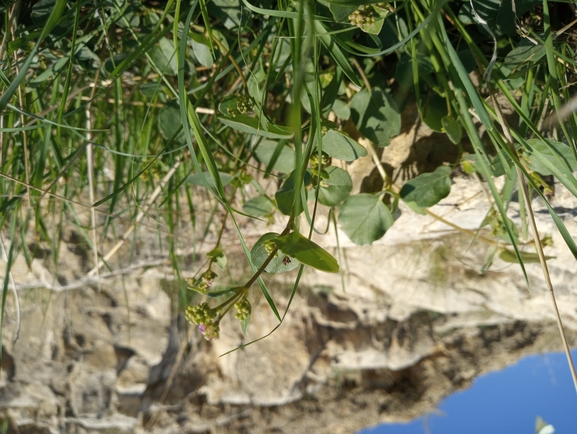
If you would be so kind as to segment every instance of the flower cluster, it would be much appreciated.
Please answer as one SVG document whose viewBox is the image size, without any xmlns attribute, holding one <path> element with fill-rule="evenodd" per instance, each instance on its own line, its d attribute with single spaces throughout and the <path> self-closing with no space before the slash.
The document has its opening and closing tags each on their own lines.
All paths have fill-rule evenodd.
<svg viewBox="0 0 577 434">
<path fill-rule="evenodd" d="M 207 302 L 188 307 L 185 312 L 186 319 L 192 324 L 197 325 L 200 331 L 207 340 L 215 339 L 219 339 L 219 325 L 221 320 L 234 305 L 237 311 L 236 318 L 243 321 L 250 317 L 251 311 L 251 305 L 247 298 L 249 289 L 245 286 L 238 286 L 223 291 L 213 292 L 212 295 L 233 294 L 215 308 L 211 308 Z"/>
<path fill-rule="evenodd" d="M 325 169 L 330 165 L 331 159 L 327 154 L 323 152 L 320 161 L 316 152 L 310 157 L 311 171 L 312 176 L 311 183 L 315 188 L 320 182 L 321 186 L 327 187 L 326 182 L 323 182 L 323 180 L 328 178 L 328 174 Z"/>
<path fill-rule="evenodd" d="M 200 278 L 196 280 L 190 279 L 188 281 L 188 288 L 206 294 L 208 290 L 212 286 L 214 279 L 219 276 L 211 270 L 208 270 L 201 274 Z"/>
<path fill-rule="evenodd" d="M 242 321 L 249 317 L 251 313 L 251 305 L 247 298 L 243 298 L 243 299 L 236 303 L 235 302 L 235 307 L 237 311 L 235 315 L 236 318 L 240 321 Z"/>
<path fill-rule="evenodd" d="M 356 25 L 360 27 L 366 25 L 370 25 L 375 24 L 376 20 L 374 8 L 370 5 L 362 5 L 356 10 L 348 16 L 348 18 L 351 24 Z"/>
<path fill-rule="evenodd" d="M 228 115 L 234 118 L 239 114 L 246 115 L 251 113 L 254 108 L 254 104 L 251 95 L 239 94 L 236 95 L 236 108 L 229 107 L 227 110 Z"/>
<path fill-rule="evenodd" d="M 219 308 L 212 309 L 209 305 L 205 302 L 198 305 L 188 307 L 185 313 L 186 319 L 193 324 L 198 325 L 201 332 L 207 340 L 215 339 L 219 339 L 219 325 L 221 317 L 221 312 Z"/>
<path fill-rule="evenodd" d="M 236 95 L 237 105 L 237 109 L 238 113 L 243 114 L 247 114 L 253 111 L 254 105 L 252 99 L 249 95 L 243 94 L 238 94 Z"/>
<path fill-rule="evenodd" d="M 313 153 L 310 158 L 310 162 L 313 169 L 317 169 L 319 168 L 324 169 L 330 165 L 331 161 L 329 155 L 323 152 L 321 156 L 320 164 L 319 162 L 318 153 Z"/>
</svg>

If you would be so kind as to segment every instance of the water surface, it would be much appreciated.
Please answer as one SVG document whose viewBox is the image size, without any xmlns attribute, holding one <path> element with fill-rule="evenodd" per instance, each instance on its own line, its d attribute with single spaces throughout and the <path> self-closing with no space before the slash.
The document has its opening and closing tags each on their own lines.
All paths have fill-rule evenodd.
<svg viewBox="0 0 577 434">
<path fill-rule="evenodd" d="M 555 433 L 560 434 L 577 432 L 577 396 L 564 353 L 549 353 L 542 355 L 531 355 L 501 371 L 492 372 L 477 378 L 469 389 L 455 393 L 441 402 L 437 412 L 424 416 L 409 423 L 385 424 L 359 431 L 358 434 L 442 434 L 531 433 L 535 433 L 535 418 L 540 416 L 555 428 Z M 572 350 L 572 357 L 577 360 L 577 350 Z"/>
</svg>

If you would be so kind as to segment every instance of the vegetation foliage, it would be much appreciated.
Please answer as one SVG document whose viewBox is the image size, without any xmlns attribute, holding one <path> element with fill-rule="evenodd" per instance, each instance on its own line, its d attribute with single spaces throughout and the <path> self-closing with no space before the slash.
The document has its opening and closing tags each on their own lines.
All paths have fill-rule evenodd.
<svg viewBox="0 0 577 434">
<path fill-rule="evenodd" d="M 34 255 L 24 238 L 31 229 L 58 254 L 64 220 L 74 223 L 94 253 L 95 272 L 111 258 L 100 249 L 102 239 L 115 230 L 115 222 L 128 217 L 136 226 L 153 205 L 171 233 L 178 213 L 186 212 L 196 219 L 193 189 L 206 189 L 216 200 L 215 209 L 224 210 L 224 218 L 213 222 L 221 236 L 226 224 L 234 226 L 253 276 L 234 287 L 212 286 L 218 268 L 226 268 L 227 261 L 220 237 L 197 276 L 187 287 L 209 298 L 187 308 L 185 316 L 209 338 L 218 337 L 220 320 L 234 305 L 245 332 L 251 317 L 250 295 L 256 283 L 280 322 L 283 317 L 261 275 L 297 270 L 291 301 L 305 265 L 327 272 L 339 272 L 339 262 L 328 252 L 310 240 L 312 231 L 325 232 L 314 225 L 319 207 L 329 207 L 331 221 L 359 246 L 374 243 L 393 225 L 401 202 L 422 214 L 450 193 L 452 173 L 459 171 L 480 177 L 490 190 L 493 206 L 483 223 L 492 228 L 493 249 L 485 268 L 496 254 L 522 265 L 531 258 L 518 247 L 529 240 L 531 193 L 541 196 L 566 243 L 577 259 L 577 244 L 549 203 L 550 175 L 576 196 L 577 118 L 564 104 L 570 102 L 577 69 L 574 4 L 544 0 L 424 0 L 384 2 L 365 0 L 203 0 L 185 1 L 77 0 L 1 1 L 0 90 L 0 226 L 11 242 L 4 244 L 7 277 L 18 253 L 30 263 Z M 457 150 L 457 159 L 411 179 L 401 187 L 384 171 L 382 190 L 351 195 L 352 183 L 345 164 L 387 146 L 401 131 L 401 114 L 408 103 L 417 105 L 421 122 L 447 137 Z M 237 222 L 238 215 L 264 220 L 286 215 L 286 227 L 281 233 L 266 233 L 250 249 Z M 515 193 L 526 208 L 519 229 L 506 215 Z M 75 215 L 78 205 L 107 216 L 97 229 L 94 214 L 89 228 Z M 547 280 L 546 264 L 538 234 L 533 227 L 534 260 L 541 260 Z M 512 106 L 516 118 L 507 124 L 496 97 Z M 279 189 L 272 195 L 261 184 L 264 178 L 278 178 Z M 10 279 L 4 278 L 2 305 L 4 311 Z M 171 256 L 178 270 L 174 240 L 170 240 Z M 505 175 L 504 185 L 498 189 L 494 178 Z M 304 232 L 300 222 L 308 221 L 310 230 Z M 248 185 L 256 194 L 247 197 Z"/>
</svg>

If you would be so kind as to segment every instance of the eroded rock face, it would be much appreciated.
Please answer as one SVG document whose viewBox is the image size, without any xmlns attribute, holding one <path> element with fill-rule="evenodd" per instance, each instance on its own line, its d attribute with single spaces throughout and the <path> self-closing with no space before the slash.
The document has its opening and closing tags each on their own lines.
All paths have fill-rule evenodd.
<svg viewBox="0 0 577 434">
<path fill-rule="evenodd" d="M 11 271 L 19 289 L 22 319 L 19 339 L 14 342 L 17 333 L 14 297 L 8 294 L 3 333 L 3 354 L 0 378 L 0 427 L 8 427 L 8 432 L 55 433 L 129 432 L 278 433 L 349 433 L 380 422 L 408 420 L 433 409 L 439 400 L 468 385 L 479 374 L 507 366 L 527 354 L 561 349 L 550 301 L 538 264 L 527 264 L 530 292 L 518 267 L 495 259 L 491 268 L 483 267 L 495 246 L 483 239 L 484 232 L 470 242 L 490 208 L 477 179 L 456 176 L 451 194 L 431 211 L 454 225 L 404 209 L 387 235 L 369 247 L 355 247 L 342 232 L 338 234 L 342 250 L 339 257 L 334 232 L 316 240 L 340 258 L 343 276 L 307 270 L 282 325 L 269 338 L 242 348 L 246 344 L 269 333 L 279 323 L 262 297 L 254 289 L 252 322 L 245 338 L 232 315 L 221 322 L 221 339 L 207 343 L 194 328 L 187 328 L 177 303 L 178 283 L 168 258 L 157 253 L 167 248 L 158 244 L 158 237 L 142 234 L 132 266 L 126 265 L 127 251 L 121 251 L 116 273 L 103 272 L 99 278 L 86 278 L 90 255 L 72 238 L 61 250 L 59 267 L 54 266 L 48 246 L 35 245 L 35 258 L 30 267 L 19 257 Z M 559 306 L 572 344 L 576 341 L 577 320 L 574 260 L 537 198 L 534 202 L 541 234 L 553 233 L 553 245 L 546 253 L 557 258 L 549 262 Z M 426 143 L 426 135 L 407 126 L 404 133 L 419 150 L 393 143 L 382 156 L 383 162 L 423 170 L 412 158 Z M 576 199 L 559 187 L 552 201 L 571 234 L 577 234 Z M 288 302 L 296 272 L 266 279 L 281 314 Z M 240 280 L 245 263 L 232 238 L 226 250 L 234 279 Z M 264 232 L 279 231 L 277 226 L 248 226 L 245 233 L 250 245 Z M 364 163 L 354 177 L 357 190 L 371 185 Z M 189 260 L 190 245 L 182 246 L 184 269 L 193 275 L 199 265 Z M 511 204 L 511 218 L 518 219 L 518 203 Z M 441 137 L 435 137 L 434 147 L 442 147 Z"/>
<path fill-rule="evenodd" d="M 246 339 L 233 318 L 224 319 L 221 339 L 206 343 L 194 328 L 187 331 L 182 316 L 176 314 L 169 267 L 138 268 L 122 278 L 103 278 L 99 286 L 91 284 L 65 291 L 38 288 L 21 291 L 22 330 L 14 345 L 15 323 L 13 298 L 9 297 L 6 310 L 3 366 L 0 387 L 0 408 L 6 424 L 25 432 L 337 432 L 348 433 L 384 421 L 408 420 L 433 409 L 436 403 L 453 391 L 468 386 L 477 375 L 506 366 L 526 354 L 561 349 L 549 299 L 537 266 L 527 266 L 532 289 L 530 294 L 517 267 L 496 260 L 491 270 L 479 272 L 490 246 L 479 241 L 469 246 L 470 236 L 453 232 L 436 220 L 404 212 L 392 231 L 371 247 L 356 248 L 341 237 L 346 267 L 343 292 L 339 276 L 307 270 L 285 321 L 271 337 L 221 357 L 225 353 L 269 332 L 278 322 L 262 298 L 254 300 L 253 321 Z M 574 309 L 573 259 L 556 235 L 550 253 L 558 258 L 550 263 L 564 320 L 574 343 L 577 314 Z M 484 210 L 481 196 L 457 208 L 465 196 L 476 196 L 470 181 L 458 178 L 452 195 L 433 210 L 466 229 L 479 225 L 474 210 Z M 286 306 L 293 276 L 282 276 L 284 280 L 268 282 L 280 309 Z M 41 264 L 33 264 L 32 271 L 19 261 L 13 271 L 19 284 L 35 285 Z M 231 267 L 243 267 L 233 261 L 239 255 L 230 254 Z M 543 218 L 543 232 L 551 228 Z"/>
</svg>

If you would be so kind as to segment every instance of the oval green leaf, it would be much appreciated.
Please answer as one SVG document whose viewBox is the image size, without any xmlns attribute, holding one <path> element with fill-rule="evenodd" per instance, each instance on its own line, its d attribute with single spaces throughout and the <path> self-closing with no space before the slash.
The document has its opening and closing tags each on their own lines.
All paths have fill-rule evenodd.
<svg viewBox="0 0 577 434">
<path fill-rule="evenodd" d="M 400 196 L 403 201 L 408 203 L 413 202 L 418 206 L 422 208 L 427 208 L 436 204 L 450 193 L 451 185 L 450 175 L 451 173 L 451 168 L 447 166 L 439 166 L 434 172 L 428 173 L 424 173 L 407 182 L 401 189 Z"/>
<path fill-rule="evenodd" d="M 284 173 L 290 173 L 295 167 L 295 150 L 285 143 L 264 139 L 258 144 L 255 153 L 259 161 L 265 164 L 267 172 L 276 171 Z"/>
<path fill-rule="evenodd" d="M 298 267 L 299 262 L 293 258 L 290 257 L 279 248 L 274 258 L 269 263 L 265 269 L 265 272 L 270 273 L 277 274 L 290 271 Z M 273 240 L 273 241 L 277 238 L 279 234 L 271 232 L 267 233 L 260 237 L 251 250 L 251 260 L 256 267 L 260 268 L 268 257 L 269 255 L 265 247 L 265 242 Z"/>
<path fill-rule="evenodd" d="M 338 117 L 342 120 L 347 120 L 349 119 L 351 115 L 351 111 L 349 105 L 345 102 L 339 99 L 336 99 L 333 104 L 332 109 L 332 110 L 336 115 Z"/>
<path fill-rule="evenodd" d="M 398 109 L 395 103 L 390 96 L 378 87 L 374 87 L 371 93 L 366 89 L 361 90 L 351 99 L 351 111 L 352 119 L 359 131 L 367 138 L 380 147 L 388 146 L 392 137 L 396 136 L 400 133 L 401 123 L 401 117 Z"/>
<path fill-rule="evenodd" d="M 319 203 L 331 207 L 339 204 L 348 197 L 353 187 L 350 175 L 344 170 L 334 166 L 330 166 L 326 171 L 328 175 L 328 179 L 322 179 L 318 199 Z"/>
<path fill-rule="evenodd" d="M 546 55 L 546 50 L 544 45 L 535 45 L 527 41 L 527 43 L 520 43 L 508 53 L 504 60 L 504 66 L 511 71 L 517 71 L 524 63 L 526 67 L 532 67 Z"/>
<path fill-rule="evenodd" d="M 519 263 L 519 259 L 513 250 L 505 248 L 500 249 L 499 258 L 505 262 L 512 263 Z M 520 251 L 519 254 L 521 260 L 525 263 L 539 263 L 540 261 L 538 253 L 534 252 L 530 252 Z M 555 256 L 545 256 L 545 260 L 555 259 Z"/>
<path fill-rule="evenodd" d="M 336 273 L 340 270 L 338 263 L 334 257 L 320 246 L 303 236 L 298 232 L 293 232 L 281 237 L 277 237 L 274 241 L 278 248 L 287 255 L 297 259 L 301 263 L 322 271 Z"/>
<path fill-rule="evenodd" d="M 462 137 L 462 131 L 461 124 L 451 116 L 446 116 L 441 119 L 442 129 L 447 135 L 453 144 L 458 144 Z"/>
<path fill-rule="evenodd" d="M 190 35 L 192 42 L 192 47 L 195 57 L 197 58 L 201 65 L 207 68 L 211 68 L 214 62 L 210 48 L 208 39 L 202 35 L 194 33 L 188 35 Z"/>
<path fill-rule="evenodd" d="M 529 145 L 527 152 L 530 158 L 529 168 L 543 175 L 554 175 L 559 178 L 562 173 L 565 173 L 577 171 L 577 163 L 573 155 L 571 148 L 564 143 L 548 139 L 545 141 L 538 139 L 530 139 L 525 142 Z"/>
<path fill-rule="evenodd" d="M 268 197 L 264 195 L 259 195 L 254 197 L 249 200 L 243 205 L 243 209 L 245 213 L 252 216 L 259 217 L 266 216 L 272 214 L 275 208 L 275 204 Z"/>
<path fill-rule="evenodd" d="M 277 203 L 277 207 L 282 214 L 286 215 L 290 215 L 292 211 L 293 203 L 294 205 L 295 185 L 298 174 L 297 171 L 293 171 L 285 181 L 280 189 L 275 194 L 275 199 Z M 310 182 L 311 176 L 308 170 L 305 174 L 304 185 L 308 185 Z M 301 213 L 303 208 L 301 206 Z"/>
<path fill-rule="evenodd" d="M 384 19 L 380 18 L 373 23 L 371 24 L 363 24 L 359 26 L 362 31 L 369 34 L 378 35 L 381 31 L 384 23 Z"/>
<path fill-rule="evenodd" d="M 240 321 L 241 329 L 243 333 L 244 336 L 246 336 L 248 331 L 248 329 L 250 322 L 251 315 L 249 313 L 244 319 Z"/>
<path fill-rule="evenodd" d="M 158 121 L 161 134 L 166 140 L 170 140 L 173 137 L 175 137 L 175 141 L 182 144 L 186 143 L 184 131 L 182 129 L 182 124 L 180 116 L 180 108 L 177 100 L 171 100 L 162 107 L 158 116 Z"/>
<path fill-rule="evenodd" d="M 215 248 L 206 254 L 208 258 L 212 259 L 216 266 L 218 266 L 221 270 L 225 270 L 227 263 L 227 259 L 223 251 L 219 248 Z"/>
<path fill-rule="evenodd" d="M 159 41 L 158 45 L 154 46 L 150 51 L 150 56 L 152 60 L 161 73 L 171 75 L 177 75 L 177 66 L 175 50 L 173 43 L 163 36 Z"/>
<path fill-rule="evenodd" d="M 322 150 L 332 157 L 345 161 L 353 161 L 359 158 L 367 155 L 366 149 L 351 138 L 341 132 L 334 130 L 329 130 L 322 138 Z"/>
<path fill-rule="evenodd" d="M 357 6 L 352 6 L 342 5 L 331 3 L 329 3 L 329 9 L 331 12 L 335 21 L 339 23 L 348 23 L 349 21 L 348 16 L 357 9 Z"/>
<path fill-rule="evenodd" d="M 385 233 L 394 223 L 394 219 L 388 208 L 383 203 L 380 196 L 363 193 L 356 195 L 350 196 L 339 208 L 339 222 L 344 232 L 355 244 L 360 245 L 371 244 L 382 237 Z"/>
<path fill-rule="evenodd" d="M 418 104 L 419 111 L 421 118 L 426 125 L 433 130 L 437 132 L 442 132 L 443 128 L 442 119 L 448 115 L 447 104 L 446 100 L 435 92 L 430 90 L 422 96 Z"/>
</svg>

